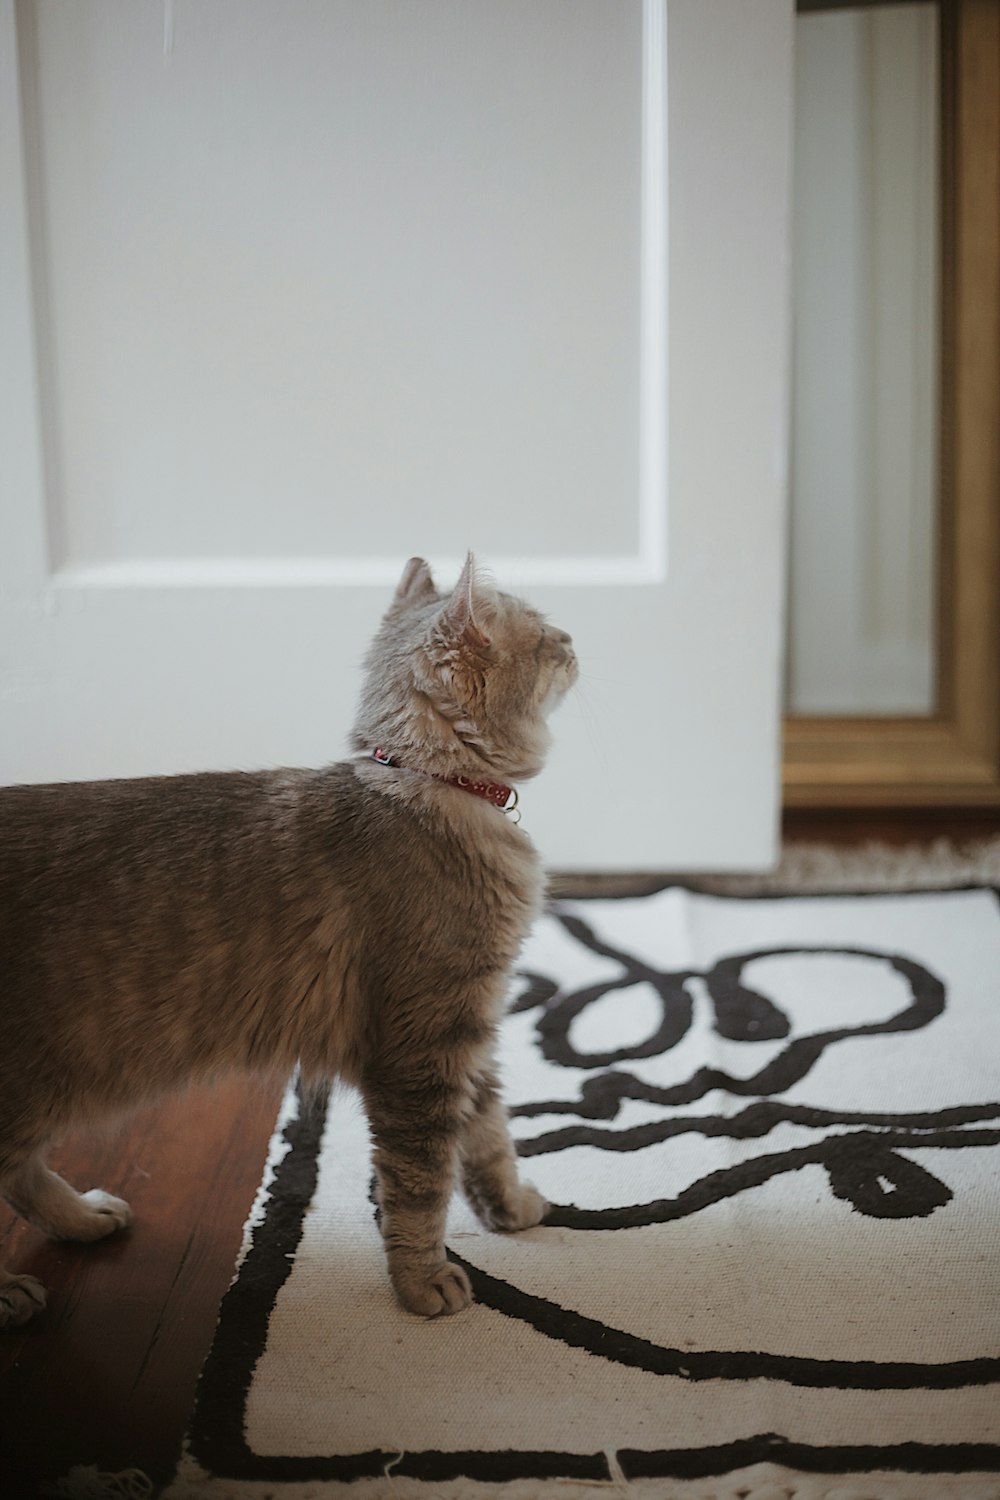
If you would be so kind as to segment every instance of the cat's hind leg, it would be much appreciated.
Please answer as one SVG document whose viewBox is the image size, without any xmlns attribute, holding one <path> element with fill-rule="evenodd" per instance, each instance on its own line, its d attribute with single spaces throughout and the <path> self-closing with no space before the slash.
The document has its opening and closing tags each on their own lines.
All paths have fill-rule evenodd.
<svg viewBox="0 0 1000 1500">
<path fill-rule="evenodd" d="M 60 1239 L 91 1241 L 105 1237 L 131 1222 L 131 1212 L 126 1202 L 97 1189 L 80 1195 L 60 1177 L 47 1168 L 39 1155 L 33 1155 L 8 1174 L 0 1184 L 0 1191 L 17 1213 L 48 1235 Z M 21 1326 L 45 1307 L 46 1295 L 43 1285 L 31 1276 L 13 1274 L 0 1266 L 0 1328 Z"/>
<path fill-rule="evenodd" d="M 509 1131 L 506 1112 L 500 1098 L 495 1077 L 490 1070 L 485 1070 L 476 1081 L 472 1110 L 463 1123 L 460 1141 L 462 1184 L 467 1200 L 484 1226 L 495 1231 L 510 1232 L 533 1227 L 541 1221 L 548 1207 L 544 1198 L 531 1184 L 520 1182 L 515 1150 Z"/>
<path fill-rule="evenodd" d="M 46 1295 L 43 1285 L 33 1277 L 13 1274 L 0 1265 L 0 1328 L 21 1326 L 45 1307 Z"/>
<path fill-rule="evenodd" d="M 46 1167 L 40 1155 L 36 1154 L 21 1164 L 0 1183 L 0 1192 L 22 1217 L 52 1238 L 85 1242 L 99 1240 L 128 1225 L 133 1217 L 126 1202 L 99 1189 L 80 1194 L 60 1177 Z"/>
</svg>

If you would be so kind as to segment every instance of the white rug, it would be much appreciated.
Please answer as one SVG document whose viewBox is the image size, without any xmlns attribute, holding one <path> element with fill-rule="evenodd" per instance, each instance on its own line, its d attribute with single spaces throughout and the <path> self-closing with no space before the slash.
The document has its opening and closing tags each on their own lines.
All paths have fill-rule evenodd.
<svg viewBox="0 0 1000 1500">
<path fill-rule="evenodd" d="M 554 1204 L 549 1225 L 511 1238 L 485 1233 L 457 1197 L 449 1221 L 448 1250 L 469 1269 L 478 1304 L 461 1316 L 429 1323 L 400 1311 L 390 1293 L 371 1201 L 366 1124 L 350 1094 L 311 1114 L 290 1094 L 200 1390 L 173 1497 L 502 1497 L 577 1500 L 602 1495 L 779 1500 L 1000 1496 L 1000 905 L 992 889 L 866 896 L 728 899 L 674 889 L 639 898 L 562 902 L 540 924 L 526 952 L 503 1036 L 503 1074 L 525 1172 Z"/>
</svg>

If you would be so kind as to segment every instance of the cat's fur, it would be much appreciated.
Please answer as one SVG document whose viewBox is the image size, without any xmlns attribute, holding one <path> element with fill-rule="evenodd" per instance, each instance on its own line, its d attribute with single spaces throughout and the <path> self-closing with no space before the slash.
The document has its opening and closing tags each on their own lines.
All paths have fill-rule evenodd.
<svg viewBox="0 0 1000 1500">
<path fill-rule="evenodd" d="M 369 654 L 352 746 L 365 755 L 318 770 L 230 773 L 10 788 L 0 790 L 0 1191 L 24 1217 L 57 1238 L 96 1240 L 130 1222 L 128 1205 L 98 1189 L 80 1195 L 44 1165 L 44 1149 L 64 1128 L 144 1102 L 170 1088 L 232 1070 L 301 1068 L 315 1079 L 339 1077 L 359 1087 L 369 1116 L 389 1273 L 403 1306 L 426 1316 L 459 1310 L 472 1296 L 464 1272 L 444 1259 L 443 1232 L 447 1201 L 457 1180 L 487 1227 L 512 1231 L 538 1223 L 546 1206 L 534 1188 L 520 1184 L 493 1065 L 494 1036 L 512 964 L 541 900 L 538 858 L 526 834 L 493 805 L 437 777 L 516 783 L 539 772 L 548 740 L 545 717 L 577 675 L 570 639 L 526 605 L 477 581 L 471 556 L 452 595 L 440 596 L 422 559 L 411 559 Z M 24 1322 L 45 1300 L 39 1282 L 0 1271 L 0 1324 Z M 399 763 L 388 767 L 368 757 L 377 746 Z"/>
</svg>

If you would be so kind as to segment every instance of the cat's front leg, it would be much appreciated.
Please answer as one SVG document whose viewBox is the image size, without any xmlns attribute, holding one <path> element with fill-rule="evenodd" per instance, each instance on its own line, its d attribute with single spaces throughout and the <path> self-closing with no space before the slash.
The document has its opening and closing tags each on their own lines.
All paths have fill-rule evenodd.
<svg viewBox="0 0 1000 1500">
<path fill-rule="evenodd" d="M 473 1300 L 466 1272 L 446 1259 L 444 1247 L 445 1218 L 455 1179 L 460 1121 L 467 1106 L 467 1092 L 438 1077 L 423 1076 L 419 1084 L 388 1080 L 368 1081 L 363 1089 L 374 1145 L 374 1162 L 381 1215 L 381 1227 L 391 1281 L 400 1303 L 411 1312 L 430 1317 L 461 1311 Z"/>
<path fill-rule="evenodd" d="M 486 1070 L 476 1080 L 473 1109 L 464 1122 L 460 1142 L 462 1185 L 471 1207 L 487 1228 L 503 1232 L 522 1230 L 539 1224 L 549 1205 L 534 1186 L 520 1181 L 515 1150 L 509 1131 L 507 1118 L 492 1071 Z"/>
</svg>

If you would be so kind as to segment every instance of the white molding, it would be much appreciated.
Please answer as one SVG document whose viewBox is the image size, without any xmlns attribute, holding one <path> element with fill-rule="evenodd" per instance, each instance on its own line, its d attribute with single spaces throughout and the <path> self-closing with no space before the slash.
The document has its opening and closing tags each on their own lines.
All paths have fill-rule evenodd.
<svg viewBox="0 0 1000 1500">
<path fill-rule="evenodd" d="M 639 553 L 656 582 L 665 575 L 667 554 L 668 333 L 667 88 L 667 27 L 666 0 L 643 0 L 641 185 L 640 349 L 639 418 Z"/>
<path fill-rule="evenodd" d="M 129 560 L 60 569 L 48 581 L 58 591 L 232 588 L 260 588 L 393 587 L 406 560 L 403 556 L 366 557 L 206 558 Z M 655 585 L 664 575 L 653 559 L 640 556 L 595 557 L 581 556 L 491 556 L 488 560 L 490 572 L 519 586 L 569 586 L 614 587 L 624 585 Z M 444 578 L 459 572 L 465 559 L 457 555 L 433 555 L 428 559 L 435 573 Z"/>
</svg>

